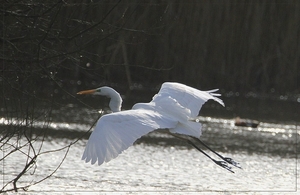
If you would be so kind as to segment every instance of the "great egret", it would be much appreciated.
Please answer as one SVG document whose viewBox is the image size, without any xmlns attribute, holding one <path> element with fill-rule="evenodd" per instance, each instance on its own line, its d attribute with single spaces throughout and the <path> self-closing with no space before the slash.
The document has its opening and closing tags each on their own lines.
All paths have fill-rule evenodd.
<svg viewBox="0 0 300 195">
<path fill-rule="evenodd" d="M 173 136 L 186 141 L 213 161 L 220 166 L 232 172 L 230 164 L 240 168 L 238 164 L 230 158 L 224 157 L 211 149 L 198 138 L 201 136 L 201 125 L 196 119 L 202 106 L 207 100 L 212 99 L 224 106 L 223 101 L 215 96 L 220 96 L 220 94 L 213 93 L 219 89 L 207 91 L 201 91 L 183 84 L 172 82 L 165 82 L 158 93 L 153 98 L 151 102 L 147 103 L 138 103 L 133 106 L 131 110 L 121 111 L 122 98 L 118 92 L 111 88 L 105 86 L 96 89 L 81 91 L 76 94 L 92 94 L 106 96 L 110 98 L 109 107 L 113 113 L 103 115 L 98 121 L 94 130 L 90 136 L 83 154 L 82 159 L 93 164 L 98 160 L 98 166 L 115 158 L 134 143 L 140 137 L 158 129 L 168 129 Z M 202 150 L 193 142 L 200 142 L 200 143 L 220 157 L 223 160 L 219 161 L 214 159 Z"/>
</svg>

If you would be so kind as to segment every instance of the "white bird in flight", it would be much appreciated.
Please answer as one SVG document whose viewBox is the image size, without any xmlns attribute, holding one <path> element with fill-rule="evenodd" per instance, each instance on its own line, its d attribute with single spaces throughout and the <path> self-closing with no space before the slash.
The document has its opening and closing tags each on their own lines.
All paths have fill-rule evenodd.
<svg viewBox="0 0 300 195">
<path fill-rule="evenodd" d="M 220 96 L 220 94 L 213 93 L 219 89 L 205 91 L 201 91 L 183 84 L 172 82 L 163 83 L 159 92 L 153 98 L 151 102 L 147 103 L 138 103 L 133 106 L 131 110 L 121 111 L 122 99 L 119 93 L 113 89 L 105 86 L 96 89 L 81 91 L 76 94 L 90 94 L 106 96 L 110 98 L 109 107 L 113 113 L 103 115 L 98 121 L 94 130 L 90 136 L 83 154 L 82 159 L 93 164 L 98 161 L 98 166 L 115 158 L 134 143 L 139 138 L 155 130 L 162 129 L 168 129 L 170 134 L 178 138 L 186 141 L 218 165 L 232 172 L 230 164 L 236 167 L 241 168 L 238 163 L 230 158 L 224 157 L 213 150 L 200 140 L 201 132 L 201 124 L 196 119 L 203 104 L 210 99 L 214 100 L 224 106 L 223 101 L 215 96 Z M 196 145 L 195 142 L 199 142 L 223 160 L 218 161 L 214 159 Z"/>
</svg>

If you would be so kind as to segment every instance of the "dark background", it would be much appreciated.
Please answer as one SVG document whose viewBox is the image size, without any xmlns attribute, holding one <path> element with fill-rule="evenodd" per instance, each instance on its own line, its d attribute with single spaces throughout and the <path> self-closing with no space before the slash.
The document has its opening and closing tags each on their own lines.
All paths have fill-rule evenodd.
<svg viewBox="0 0 300 195">
<path fill-rule="evenodd" d="M 214 88 L 218 88 L 228 92 L 270 94 L 280 95 L 293 94 L 299 94 L 299 83 L 300 73 L 299 69 L 300 45 L 299 33 L 300 27 L 300 4 L 297 0 L 277 1 L 251 1 L 247 0 L 229 1 L 214 1 L 198 0 L 176 1 L 172 0 L 158 1 L 153 0 L 145 1 L 136 0 L 118 1 L 54 1 L 4 1 L 1 8 L 1 47 L 0 57 L 2 98 L 26 96 L 33 95 L 37 98 L 49 98 L 56 94 L 65 98 L 74 95 L 77 90 L 104 85 L 109 85 L 115 87 L 124 92 L 142 86 L 146 88 L 160 86 L 163 81 L 175 81 L 184 83 L 203 90 Z"/>
</svg>

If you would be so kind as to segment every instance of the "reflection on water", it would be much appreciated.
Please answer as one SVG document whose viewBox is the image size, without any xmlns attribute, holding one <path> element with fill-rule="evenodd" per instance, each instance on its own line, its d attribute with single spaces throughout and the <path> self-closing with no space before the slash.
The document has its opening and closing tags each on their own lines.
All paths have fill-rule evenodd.
<svg viewBox="0 0 300 195">
<path fill-rule="evenodd" d="M 276 122 L 272 120 L 263 120 L 257 128 L 234 126 L 234 121 L 223 116 L 234 116 L 224 113 L 222 117 L 203 117 L 203 115 L 218 116 L 219 108 L 209 104 L 203 111 L 202 116 L 198 118 L 203 125 L 202 140 L 211 147 L 225 156 L 231 157 L 240 163 L 243 169 L 235 169 L 233 174 L 217 166 L 196 150 L 182 141 L 161 132 L 154 132 L 138 140 L 135 145 L 127 150 L 117 158 L 100 166 L 87 164 L 80 160 L 83 151 L 90 132 L 86 133 L 99 116 L 99 112 L 73 105 L 52 110 L 55 115 L 49 120 L 32 120 L 28 127 L 28 120 L 13 117 L 7 118 L 3 115 L 0 119 L 0 127 L 1 135 L 6 135 L 13 126 L 22 126 L 29 129 L 35 139 L 33 144 L 35 148 L 40 148 L 42 152 L 59 149 L 79 139 L 77 143 L 70 147 L 68 154 L 62 165 L 53 176 L 40 183 L 29 188 L 30 192 L 43 191 L 62 191 L 71 193 L 80 191 L 84 192 L 93 191 L 110 192 L 114 191 L 137 192 L 141 191 L 146 192 L 215 192 L 222 195 L 222 191 L 237 192 L 254 191 L 258 192 L 263 191 L 277 192 L 276 191 L 292 192 L 296 190 L 297 175 L 298 170 L 296 155 L 300 148 L 297 144 L 297 138 L 299 134 L 297 123 L 292 120 Z M 38 157 L 34 172 L 29 172 L 19 180 L 19 184 L 32 183 L 50 174 L 60 164 L 68 148 L 56 152 L 46 153 Z M 21 150 L 1 162 L 2 184 L 14 178 L 25 167 L 22 162 L 26 161 L 26 152 Z M 7 154 L 10 143 L 19 142 L 26 142 L 25 138 L 19 138 L 15 136 L 2 149 L 0 158 Z M 233 107 L 229 105 L 229 110 Z"/>
<path fill-rule="evenodd" d="M 258 128 L 244 127 L 238 127 L 234 125 L 234 120 L 208 117 L 199 117 L 199 121 L 203 124 L 203 135 L 201 136 L 202 140 L 210 143 L 210 145 L 222 151 L 245 151 L 249 153 L 264 153 L 280 155 L 284 157 L 296 157 L 297 141 L 296 135 L 299 135 L 300 132 L 297 132 L 297 125 L 293 124 L 278 124 L 261 122 Z M 93 127 L 88 124 L 57 122 L 48 122 L 46 128 L 42 128 L 46 125 L 44 121 L 34 121 L 30 127 L 30 132 L 39 136 L 43 135 L 52 137 L 52 139 L 57 138 L 67 138 L 71 139 L 82 138 L 88 139 L 90 132 L 85 132 Z M 154 136 L 158 133 L 153 133 L 142 138 L 140 142 L 156 144 L 161 143 L 169 145 L 174 145 L 182 144 L 177 139 L 166 135 L 168 137 L 160 136 Z M 5 125 L 24 125 L 25 127 L 24 121 L 15 119 L 6 119 L 2 117 L 0 120 L 0 125 L 4 126 Z M 94 123 L 98 117 L 98 113 L 93 113 L 95 119 Z M 0 130 L 5 131 L 4 128 Z"/>
<path fill-rule="evenodd" d="M 108 163 L 101 166 L 87 164 L 80 160 L 86 142 L 87 136 L 71 147 L 67 157 L 62 166 L 52 177 L 37 185 L 30 187 L 29 191 L 67 191 L 71 192 L 80 191 L 131 191 L 135 192 L 142 191 L 158 191 L 162 192 L 175 191 L 204 191 L 208 192 L 215 191 L 294 191 L 296 184 L 296 125 L 281 125 L 264 123 L 257 129 L 237 127 L 233 126 L 232 121 L 227 119 L 219 119 L 208 117 L 201 117 L 204 131 L 202 140 L 221 153 L 232 158 L 241 163 L 243 170 L 235 169 L 234 175 L 217 166 L 196 150 L 181 141 L 162 133 L 152 133 L 144 137 L 117 158 Z M 52 124 L 44 143 L 40 140 L 35 141 L 34 145 L 43 145 L 42 152 L 61 148 L 68 144 L 82 134 L 86 128 L 81 124 L 75 127 L 77 134 L 67 129 L 56 129 Z M 28 174 L 20 179 L 20 184 L 40 179 L 51 173 L 59 164 L 66 151 L 67 150 L 41 155 L 37 162 L 37 167 L 34 175 Z M 7 181 L 15 177 L 23 167 L 23 164 L 17 163 L 27 159 L 20 159 L 21 155 L 17 153 L 3 162 L 4 170 L 4 180 Z M 62 127 L 58 122 L 55 127 Z"/>
<path fill-rule="evenodd" d="M 40 184 L 31 187 L 29 191 L 68 191 L 72 192 L 81 191 L 132 191 L 136 192 L 141 191 L 158 191 L 162 192 L 175 191 L 185 191 L 189 192 L 198 191 L 232 191 L 236 192 L 247 191 L 291 191 L 295 190 L 296 183 L 296 159 L 270 155 L 250 154 L 243 152 L 232 153 L 222 152 L 226 156 L 231 156 L 242 164 L 244 170 L 235 170 L 235 174 L 230 173 L 214 164 L 200 153 L 192 148 L 188 148 L 182 145 L 166 146 L 162 144 L 157 145 L 146 143 L 137 144 L 130 148 L 114 160 L 101 166 L 94 166 L 87 164 L 80 160 L 85 141 L 84 140 L 79 142 L 76 146 L 72 147 L 65 161 L 62 166 L 54 176 Z M 61 151 L 57 153 L 51 153 L 40 158 L 37 163 L 37 169 L 34 176 L 29 174 L 20 181 L 30 181 L 42 177 L 47 174 L 58 165 L 65 151 Z M 8 179 L 15 174 L 23 167 L 20 164 L 12 163 L 19 158 L 16 156 L 15 158 L 5 162 L 5 179 Z M 64 146 L 69 140 L 59 138 L 54 141 L 48 141 L 44 143 L 44 149 L 47 150 Z"/>
</svg>

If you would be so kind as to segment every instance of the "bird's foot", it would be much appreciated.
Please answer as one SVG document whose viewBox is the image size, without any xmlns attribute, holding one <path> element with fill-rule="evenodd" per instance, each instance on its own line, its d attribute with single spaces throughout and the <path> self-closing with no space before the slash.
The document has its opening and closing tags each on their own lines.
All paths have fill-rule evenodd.
<svg viewBox="0 0 300 195">
<path fill-rule="evenodd" d="M 214 160 L 215 163 L 220 166 L 233 173 L 235 172 L 231 170 L 232 168 L 233 167 L 229 166 L 227 162 L 223 161 L 218 161 Z"/>
<path fill-rule="evenodd" d="M 242 168 L 239 164 L 239 163 L 234 161 L 232 158 L 224 157 L 223 160 L 232 165 L 238 168 L 242 169 Z"/>
</svg>

